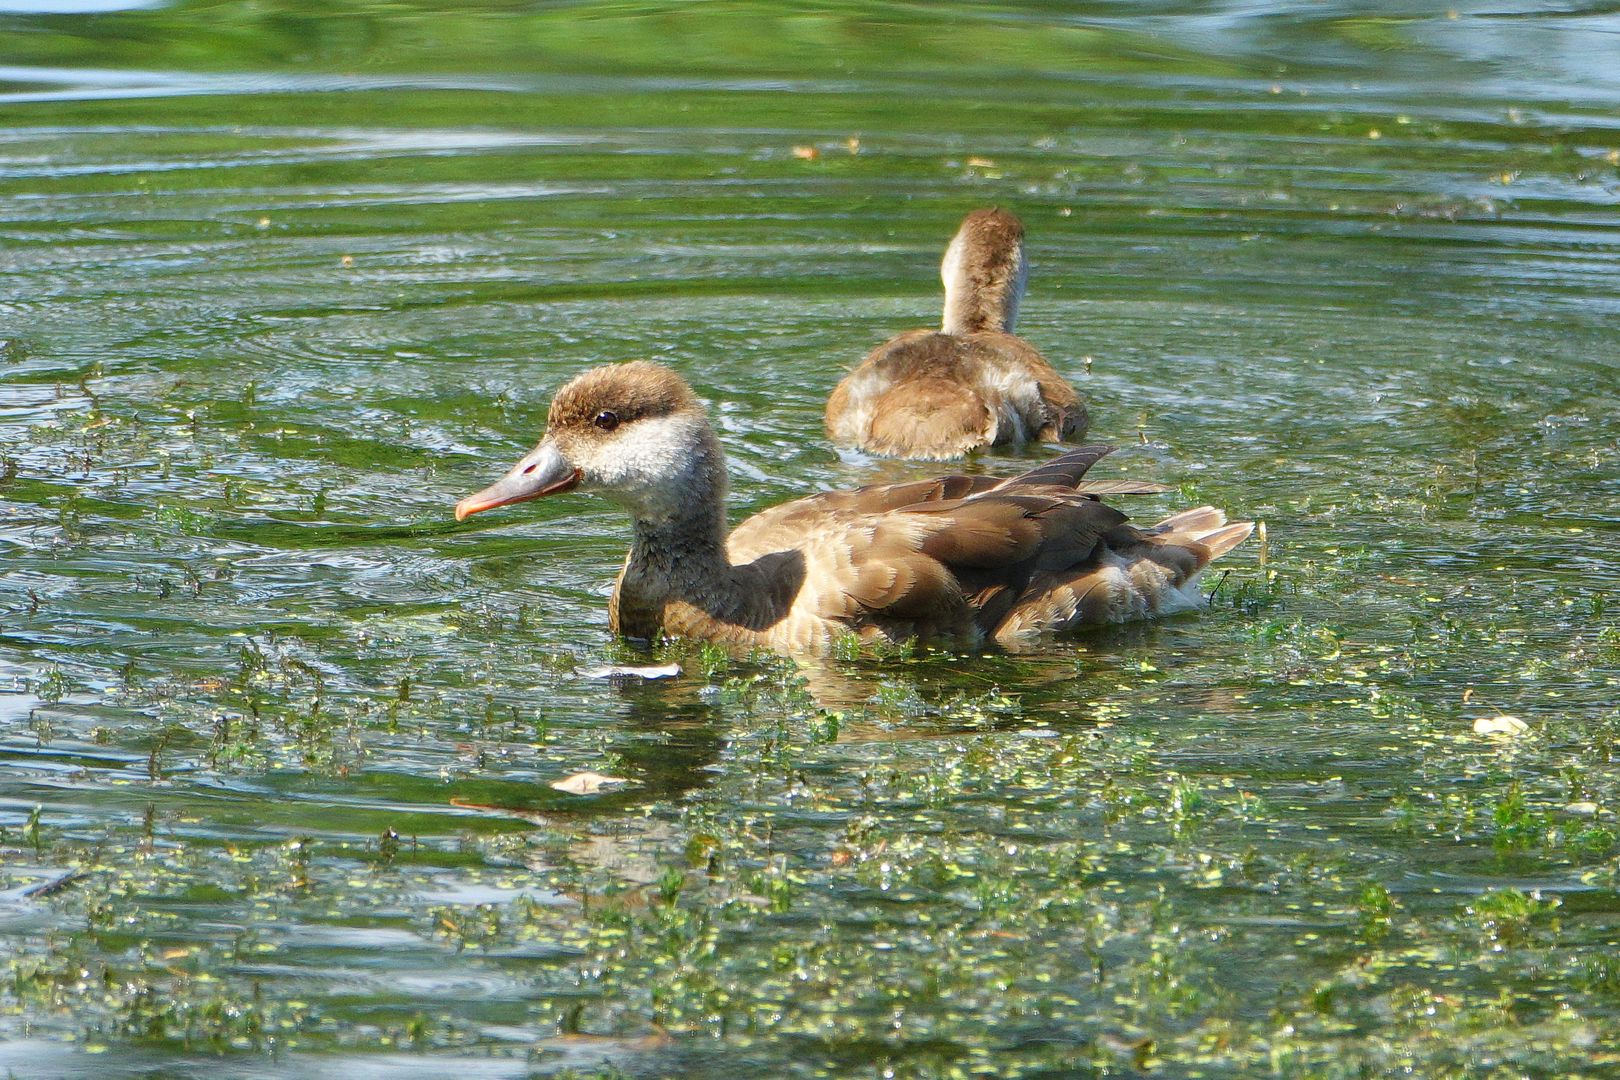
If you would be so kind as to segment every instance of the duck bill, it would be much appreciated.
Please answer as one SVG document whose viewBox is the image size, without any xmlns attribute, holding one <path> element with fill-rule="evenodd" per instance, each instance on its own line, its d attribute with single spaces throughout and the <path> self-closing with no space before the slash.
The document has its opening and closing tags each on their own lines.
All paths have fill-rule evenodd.
<svg viewBox="0 0 1620 1080">
<path fill-rule="evenodd" d="M 536 448 L 523 458 L 501 479 L 492 485 L 461 500 L 455 507 L 455 519 L 459 521 L 480 512 L 571 490 L 580 484 L 582 473 L 548 440 L 543 440 Z"/>
</svg>

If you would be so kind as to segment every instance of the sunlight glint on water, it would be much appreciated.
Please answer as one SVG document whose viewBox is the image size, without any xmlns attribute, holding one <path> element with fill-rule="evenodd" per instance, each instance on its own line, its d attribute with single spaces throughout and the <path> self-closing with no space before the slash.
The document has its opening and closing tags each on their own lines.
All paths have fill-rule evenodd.
<svg viewBox="0 0 1620 1080">
<path fill-rule="evenodd" d="M 0 1061 L 20 1075 L 310 1076 L 443 1074 L 894 1075 L 1304 1075 L 1557 1073 L 1610 1067 L 1616 1022 L 1615 580 L 1620 35 L 1610 12 L 1331 6 L 1046 5 L 820 14 L 737 4 L 454 9 L 180 4 L 90 15 L 35 4 L 0 16 L 0 932 Z M 825 393 L 875 341 L 937 317 L 937 257 L 964 211 L 996 203 L 1023 216 L 1035 262 L 1021 328 L 1082 389 L 1116 472 L 1180 485 L 1128 508 L 1141 520 L 1196 499 L 1267 521 L 1269 543 L 1241 549 L 1208 614 L 1062 642 L 1031 656 L 870 658 L 801 666 L 672 646 L 682 677 L 640 686 L 586 680 L 583 668 L 647 656 L 608 638 L 605 595 L 627 543 L 619 512 L 583 496 L 452 523 L 450 508 L 534 442 L 558 382 L 589 364 L 649 356 L 678 366 L 709 402 L 733 466 L 733 509 L 925 470 L 836 453 L 819 438 Z M 1473 719 L 1507 712 L 1530 725 L 1518 741 L 1474 736 Z M 585 769 L 631 781 L 582 797 L 549 786 Z M 965 466 L 1007 472 L 1042 456 L 1034 449 Z"/>
</svg>

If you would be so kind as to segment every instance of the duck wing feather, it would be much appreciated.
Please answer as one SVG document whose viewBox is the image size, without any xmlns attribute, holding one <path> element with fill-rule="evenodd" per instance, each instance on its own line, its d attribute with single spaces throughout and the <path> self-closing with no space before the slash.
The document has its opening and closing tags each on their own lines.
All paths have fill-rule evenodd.
<svg viewBox="0 0 1620 1080">
<path fill-rule="evenodd" d="M 1033 574 L 1054 567 L 1068 567 L 1088 557 L 1102 535 L 1127 520 L 1121 512 L 1073 489 L 1092 465 L 1110 450 L 1106 447 L 1086 447 L 1010 479 L 954 476 L 817 495 L 773 508 L 743 522 L 730 538 L 730 555 L 737 564 L 790 548 L 803 552 L 806 572 L 803 587 L 793 606 L 826 619 L 858 623 L 906 623 L 901 632 L 927 631 L 942 636 L 969 635 L 989 629 L 983 617 L 1010 609 Z"/>
<path fill-rule="evenodd" d="M 796 619 L 901 637 L 976 640 L 994 636 L 1005 643 L 1087 622 L 1115 621 L 1158 609 L 1161 597 L 1187 583 L 1220 550 L 1240 539 L 1214 511 L 1188 512 L 1145 531 L 1131 526 L 1125 513 L 1098 500 L 1095 489 L 1153 491 L 1161 486 L 1129 481 L 1086 482 L 1086 471 L 1113 448 L 1089 445 L 1008 479 L 957 476 L 826 493 L 779 506 L 745 521 L 731 536 L 734 563 L 792 549 L 803 557 L 803 586 L 791 603 Z"/>
</svg>

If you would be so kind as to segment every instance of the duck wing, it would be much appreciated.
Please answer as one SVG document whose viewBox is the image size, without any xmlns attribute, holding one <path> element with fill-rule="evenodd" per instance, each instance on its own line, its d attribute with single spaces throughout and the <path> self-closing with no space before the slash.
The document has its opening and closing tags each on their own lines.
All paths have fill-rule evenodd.
<svg viewBox="0 0 1620 1080">
<path fill-rule="evenodd" d="M 1138 607 L 1156 611 L 1154 595 L 1143 599 L 1141 588 L 1180 588 L 1214 556 L 1207 549 L 1190 550 L 1195 536 L 1224 527 L 1200 509 L 1146 531 L 1131 527 L 1125 514 L 1101 501 L 1088 486 L 1135 491 L 1162 490 L 1162 486 L 1126 481 L 1087 482 L 1084 474 L 1114 448 L 1088 445 L 1008 479 L 958 476 L 823 494 L 776 507 L 748 520 L 731 535 L 731 556 L 739 564 L 791 548 L 801 554 L 806 571 L 789 619 L 794 623 L 835 624 L 858 633 L 976 643 L 992 637 L 1005 641 L 1064 630 L 1076 624 L 1130 618 Z M 1164 570 L 1143 572 L 1139 586 L 1127 575 L 1123 587 L 1106 573 L 1122 560 L 1128 568 L 1145 561 Z"/>
<path fill-rule="evenodd" d="M 906 331 L 877 347 L 837 385 L 828 400 L 824 416 L 826 432 L 834 442 L 889 456 L 934 459 L 960 457 L 975 447 L 995 441 L 996 404 L 982 392 L 983 374 L 978 356 L 960 337 L 929 330 Z"/>
<path fill-rule="evenodd" d="M 1083 480 L 1086 471 L 1115 447 L 1092 444 L 1061 455 L 1014 477 L 951 475 L 915 481 L 870 485 L 850 490 L 820 493 L 768 508 L 740 523 L 730 536 L 732 557 L 778 550 L 798 531 L 806 534 L 871 515 L 879 515 L 903 509 L 926 509 L 923 504 L 954 505 L 970 497 L 992 491 L 1040 488 L 1053 488 L 1083 495 L 1155 494 L 1172 490 L 1169 486 L 1152 482 L 1129 480 Z"/>
<path fill-rule="evenodd" d="M 1005 613 L 1036 572 L 1075 565 L 1092 551 L 1101 535 L 1125 522 L 1125 514 L 1076 489 L 1088 468 L 1112 449 L 1093 445 L 1052 460 L 1013 478 L 953 476 L 821 494 L 772 508 L 745 521 L 728 541 L 733 562 L 742 565 L 790 548 L 802 552 L 806 573 L 793 609 L 806 616 L 836 622 L 857 630 L 873 627 L 886 636 L 981 640 L 994 626 L 984 615 Z"/>
<path fill-rule="evenodd" d="M 923 480 L 865 486 L 857 489 L 820 493 L 768 508 L 743 521 L 729 535 L 729 549 L 734 561 L 775 551 L 856 522 L 916 504 L 961 499 L 977 492 L 990 490 L 1005 481 L 1000 477 L 954 475 Z"/>
<path fill-rule="evenodd" d="M 1082 489 L 1086 472 L 1114 448 L 1097 444 L 1068 453 L 984 490 L 956 499 L 938 499 L 901 508 L 895 513 L 925 523 L 917 554 L 937 562 L 950 574 L 970 611 L 977 633 L 993 637 L 1005 616 L 1026 598 L 1031 583 L 1040 575 L 1072 570 L 1095 561 L 1106 546 L 1106 539 L 1121 530 L 1134 533 L 1126 524 L 1128 516 Z"/>
</svg>

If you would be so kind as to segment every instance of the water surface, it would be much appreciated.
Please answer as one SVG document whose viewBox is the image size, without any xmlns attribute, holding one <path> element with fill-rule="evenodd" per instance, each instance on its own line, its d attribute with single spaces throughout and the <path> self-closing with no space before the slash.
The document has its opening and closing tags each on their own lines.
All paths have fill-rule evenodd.
<svg viewBox="0 0 1620 1080">
<path fill-rule="evenodd" d="M 1620 269 L 1620 19 L 1604 6 L 1047 4 L 796 8 L 765 4 L 163 5 L 102 12 L 39 2 L 0 12 L 0 934 L 0 1062 L 20 1076 L 800 1075 L 1515 1075 L 1611 1071 L 1617 1050 L 1617 599 L 1616 269 Z M 1015 658 L 866 657 L 806 667 L 674 646 L 649 655 L 610 641 L 604 599 L 628 536 L 618 512 L 582 496 L 452 522 L 449 509 L 533 443 L 552 389 L 586 365 L 647 356 L 678 366 L 713 406 L 740 514 L 803 491 L 925 471 L 836 453 L 818 437 L 825 393 L 873 342 L 937 317 L 937 257 L 964 211 L 996 203 L 1024 217 L 1035 263 L 1021 328 L 1085 393 L 1114 472 L 1179 485 L 1127 508 L 1142 520 L 1197 500 L 1265 521 L 1203 615 L 1094 635 Z M 617 686 L 581 677 L 594 664 L 674 659 L 675 681 Z M 583 797 L 547 785 L 584 769 L 628 780 Z M 1475 735 L 1475 719 L 1520 717 L 1521 736 Z M 982 456 L 971 470 L 1016 470 L 1042 454 Z"/>
</svg>

